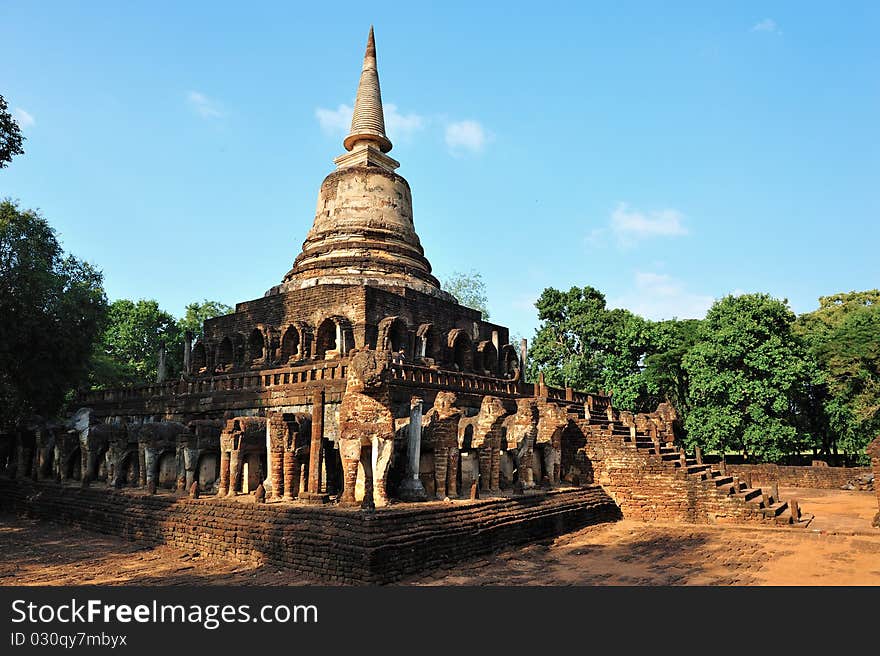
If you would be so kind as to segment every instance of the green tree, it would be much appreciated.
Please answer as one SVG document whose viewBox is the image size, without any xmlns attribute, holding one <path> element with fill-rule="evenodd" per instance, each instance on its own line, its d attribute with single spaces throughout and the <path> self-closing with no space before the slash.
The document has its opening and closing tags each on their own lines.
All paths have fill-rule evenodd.
<svg viewBox="0 0 880 656">
<path fill-rule="evenodd" d="M 458 303 L 481 312 L 483 320 L 488 320 L 490 316 L 485 282 L 483 281 L 481 273 L 473 270 L 469 273 L 453 272 L 443 283 L 443 289 L 452 295 Z"/>
<path fill-rule="evenodd" d="M 785 302 L 777 300 L 764 293 L 724 297 L 713 305 L 702 325 L 700 341 L 690 348 L 683 359 L 684 370 L 689 379 L 688 400 L 690 409 L 685 423 L 688 445 L 716 451 L 740 450 L 747 455 L 769 460 L 778 460 L 787 454 L 797 453 L 805 446 L 796 426 L 795 415 L 796 403 L 814 374 L 803 343 L 791 330 L 796 317 Z"/>
<path fill-rule="evenodd" d="M 8 199 L 0 202 L 0 426 L 15 424 L 33 413 L 48 417 L 60 411 L 66 398 L 86 380 L 90 352 L 106 316 L 107 302 L 101 273 L 89 264 L 64 253 L 55 232 L 37 211 L 19 209 L 16 203 Z"/>
<path fill-rule="evenodd" d="M 114 387 L 128 384 L 155 382 L 157 375 L 158 354 L 162 343 L 166 345 L 166 361 L 167 373 L 170 378 L 179 375 L 182 356 L 177 354 L 174 345 L 180 342 L 180 333 L 177 322 L 174 317 L 160 308 L 156 300 L 140 300 L 136 302 L 126 299 L 119 299 L 110 304 L 106 328 L 101 337 L 93 359 L 93 386 L 100 388 Z"/>
<path fill-rule="evenodd" d="M 803 337 L 818 364 L 819 372 L 810 390 L 810 396 L 803 404 L 803 421 L 805 428 L 815 434 L 818 449 L 825 455 L 838 454 L 841 450 L 849 457 L 862 453 L 866 445 L 880 429 L 878 376 L 880 337 L 876 322 L 880 307 L 880 289 L 835 294 L 819 298 L 818 310 L 800 315 L 795 324 L 795 331 Z"/>
<path fill-rule="evenodd" d="M 573 287 L 566 293 L 549 287 L 544 290 L 536 303 L 540 325 L 529 349 L 528 373 L 531 380 L 537 379 L 538 373 L 543 372 L 547 383 L 558 387 L 568 386 L 584 391 L 610 390 L 614 391 L 615 405 L 620 408 L 641 409 L 646 392 L 640 364 L 649 343 L 649 322 L 624 309 L 607 309 L 605 296 L 595 288 L 587 286 L 583 288 Z"/>
<path fill-rule="evenodd" d="M 842 320 L 815 349 L 818 360 L 824 374 L 829 396 L 825 404 L 825 408 L 830 428 L 835 437 L 834 446 L 850 456 L 863 452 L 867 445 L 880 429 L 880 304 L 860 308 L 846 315 Z"/>
<path fill-rule="evenodd" d="M 863 291 L 855 291 L 819 297 L 819 308 L 812 312 L 803 314 L 798 317 L 794 327 L 795 331 L 804 338 L 812 348 L 818 347 L 827 340 L 831 333 L 841 325 L 848 315 L 863 309 L 880 305 L 880 290 L 874 289 Z"/>
<path fill-rule="evenodd" d="M 688 375 L 683 365 L 684 355 L 699 341 L 701 321 L 696 319 L 681 320 L 673 319 L 652 323 L 650 327 L 650 342 L 649 351 L 645 359 L 643 375 L 649 399 L 649 407 L 664 402 L 670 403 L 676 408 L 682 420 L 686 419 L 690 407 L 688 394 L 689 386 Z"/>
<path fill-rule="evenodd" d="M 0 94 L 0 168 L 5 168 L 12 160 L 12 156 L 25 153 L 22 146 L 24 138 L 21 134 L 19 127 L 13 116 L 8 111 L 7 103 L 4 97 Z"/>
<path fill-rule="evenodd" d="M 188 331 L 191 332 L 194 338 L 200 338 L 203 334 L 203 324 L 208 319 L 232 313 L 234 308 L 221 302 L 204 299 L 201 303 L 197 302 L 192 302 L 186 306 L 184 315 L 178 322 L 179 333 L 184 334 Z"/>
</svg>

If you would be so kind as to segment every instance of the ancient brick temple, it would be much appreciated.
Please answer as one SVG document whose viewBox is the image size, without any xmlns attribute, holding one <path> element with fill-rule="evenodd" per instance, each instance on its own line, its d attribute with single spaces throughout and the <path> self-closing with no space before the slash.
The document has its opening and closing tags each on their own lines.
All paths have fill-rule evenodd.
<svg viewBox="0 0 880 656">
<path fill-rule="evenodd" d="M 373 33 L 371 28 L 345 150 L 319 189 L 315 219 L 292 268 L 260 298 L 238 304 L 234 313 L 206 321 L 203 337 L 185 352 L 185 372 L 180 380 L 87 394 L 80 399 L 82 409 L 68 422 L 24 427 L 11 439 L 0 441 L 0 464 L 17 477 L 144 490 L 151 495 L 165 490 L 226 499 L 253 492 L 274 507 L 325 504 L 372 508 L 428 500 L 532 498 L 574 488 L 609 496 L 625 517 L 699 522 L 729 519 L 797 523 L 785 501 L 687 456 L 675 443 L 676 411 L 665 403 L 654 413 L 636 416 L 613 408 L 610 394 L 588 393 L 523 381 L 526 348 L 509 345 L 507 328 L 482 320 L 480 312 L 463 306 L 440 287 L 416 234 L 409 183 L 399 175 L 385 128 Z"/>
</svg>

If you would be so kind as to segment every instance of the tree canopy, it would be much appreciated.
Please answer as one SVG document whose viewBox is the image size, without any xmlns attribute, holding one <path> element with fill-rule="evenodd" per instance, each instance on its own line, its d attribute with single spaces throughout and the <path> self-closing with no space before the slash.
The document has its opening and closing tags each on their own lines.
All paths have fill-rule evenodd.
<svg viewBox="0 0 880 656">
<path fill-rule="evenodd" d="M 612 389 L 619 407 L 631 407 L 638 404 L 645 391 L 641 374 L 640 364 L 649 343 L 648 324 L 644 319 L 626 310 L 607 308 L 605 296 L 595 288 L 587 286 L 583 288 L 573 287 L 566 293 L 549 287 L 544 290 L 536 303 L 540 324 L 529 350 L 529 377 L 534 380 L 541 370 L 548 384 L 563 387 L 568 386 L 583 390 Z"/>
<path fill-rule="evenodd" d="M 686 419 L 690 409 L 689 388 L 689 376 L 683 365 L 684 357 L 700 338 L 701 321 L 696 319 L 677 320 L 677 319 L 649 323 L 650 343 L 648 353 L 645 358 L 643 374 L 647 397 L 645 410 L 662 402 L 671 403 L 677 410 L 682 419 Z"/>
<path fill-rule="evenodd" d="M 820 370 L 811 399 L 812 405 L 808 427 L 822 437 L 821 445 L 824 452 L 840 450 L 849 455 L 860 453 L 871 439 L 880 431 L 880 290 L 843 293 L 819 298 L 820 307 L 815 311 L 801 315 L 795 325 L 795 331 L 803 337 Z"/>
<path fill-rule="evenodd" d="M 102 274 L 88 263 L 64 253 L 54 230 L 36 210 L 19 210 L 16 203 L 8 199 L 0 202 L 0 341 L 0 426 L 14 424 L 34 413 L 47 417 L 59 411 L 66 396 L 86 381 L 91 347 L 105 322 L 107 309 Z"/>
<path fill-rule="evenodd" d="M 8 111 L 7 103 L 4 97 L 0 94 L 0 168 L 5 168 L 12 160 L 12 156 L 25 153 L 22 146 L 24 138 L 17 123 L 12 115 Z"/>
<path fill-rule="evenodd" d="M 233 307 L 220 302 L 205 299 L 201 302 L 192 302 L 186 306 L 184 315 L 178 322 L 178 328 L 183 335 L 188 331 L 196 338 L 203 336 L 203 324 L 208 319 L 228 314 L 233 312 Z"/>
<path fill-rule="evenodd" d="M 169 378 L 179 376 L 183 368 L 183 351 L 187 331 L 191 332 L 194 338 L 201 337 L 204 320 L 232 312 L 232 307 L 216 301 L 206 300 L 187 304 L 183 318 L 178 319 L 161 308 L 157 300 L 139 300 L 119 299 L 110 304 L 106 326 L 99 339 L 93 355 L 91 384 L 96 388 L 109 388 L 132 384 L 153 382 L 157 379 L 158 355 L 161 343 L 165 345 L 166 357 L 166 373 Z"/>
<path fill-rule="evenodd" d="M 469 273 L 453 272 L 442 284 L 443 289 L 448 292 L 462 305 L 480 311 L 483 320 L 488 320 L 490 316 L 488 308 L 488 300 L 485 283 L 481 273 L 473 270 Z"/>
<path fill-rule="evenodd" d="M 156 380 L 158 355 L 162 343 L 166 344 L 168 375 L 179 373 L 179 365 L 174 357 L 173 349 L 167 348 L 169 344 L 178 341 L 179 330 L 175 318 L 160 308 L 156 300 L 137 300 L 120 299 L 112 302 L 109 307 L 107 325 L 96 347 L 93 384 L 97 387 L 112 387 L 134 383 L 152 382 Z"/>
<path fill-rule="evenodd" d="M 763 459 L 778 459 L 784 455 L 799 452 L 805 445 L 799 442 L 794 413 L 797 398 L 808 384 L 813 374 L 805 347 L 791 329 L 796 317 L 785 301 L 779 301 L 764 293 L 725 297 L 713 304 L 702 325 L 700 340 L 684 356 L 683 365 L 689 379 L 688 397 L 690 410 L 685 423 L 689 442 L 715 451 L 739 450 Z"/>
<path fill-rule="evenodd" d="M 821 298 L 819 310 L 796 317 L 786 302 L 761 293 L 729 296 L 717 301 L 704 319 L 649 321 L 622 309 L 608 309 L 604 295 L 593 287 L 574 287 L 567 292 L 546 288 L 536 304 L 540 324 L 529 350 L 528 379 L 533 380 L 542 371 L 548 384 L 560 387 L 569 386 L 585 391 L 612 390 L 615 407 L 640 412 L 653 410 L 661 401 L 671 402 L 684 421 L 686 444 L 717 452 L 739 451 L 757 459 L 778 461 L 806 450 L 830 456 L 842 451 L 850 460 L 864 451 L 865 446 L 880 430 L 880 291 L 849 292 Z"/>
</svg>

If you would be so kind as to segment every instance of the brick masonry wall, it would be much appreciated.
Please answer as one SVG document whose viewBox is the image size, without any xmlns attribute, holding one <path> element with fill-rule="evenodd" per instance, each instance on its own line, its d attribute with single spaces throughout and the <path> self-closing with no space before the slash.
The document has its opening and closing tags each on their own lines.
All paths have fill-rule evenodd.
<svg viewBox="0 0 880 656">
<path fill-rule="evenodd" d="M 855 467 L 849 468 L 839 467 L 807 466 L 782 466 L 774 464 L 758 464 L 754 465 L 727 465 L 727 473 L 744 478 L 751 473 L 753 484 L 759 486 L 769 486 L 776 482 L 781 486 L 826 489 L 838 489 L 848 484 L 853 484 L 858 488 L 857 478 L 871 473 L 871 467 Z"/>
<path fill-rule="evenodd" d="M 238 304 L 234 313 L 205 321 L 205 341 L 215 348 L 224 337 L 239 334 L 244 341 L 258 324 L 273 326 L 282 334 L 286 327 L 296 322 L 304 322 L 315 332 L 324 319 L 335 316 L 344 316 L 353 328 L 355 347 L 377 348 L 377 325 L 385 317 L 399 316 L 413 332 L 423 323 L 432 323 L 435 353 L 428 355 L 448 364 L 452 362 L 452 353 L 446 342 L 448 332 L 454 328 L 463 328 L 475 342 L 491 339 L 492 331 L 499 331 L 499 346 L 508 343 L 508 328 L 482 321 L 478 311 L 406 288 L 387 289 L 365 286 L 323 285 L 267 296 Z M 477 334 L 472 334 L 475 325 Z"/>
<path fill-rule="evenodd" d="M 77 488 L 19 480 L 0 479 L 0 508 L 7 512 L 76 525 L 87 529 L 154 544 L 163 543 L 212 555 L 290 567 L 328 582 L 356 584 L 388 583 L 499 548 L 557 535 L 588 525 L 620 519 L 620 510 L 599 486 L 558 491 L 551 494 L 486 500 L 451 506 L 438 503 L 386 509 L 373 513 L 329 507 L 317 507 L 283 504 L 255 504 L 251 502 L 209 498 L 195 499 L 166 495 L 152 496 L 99 488 Z"/>
<path fill-rule="evenodd" d="M 630 442 L 624 442 L 620 435 L 609 434 L 607 430 L 582 420 L 570 422 L 563 436 L 563 466 L 563 478 L 575 478 L 582 482 L 600 484 L 618 504 L 624 517 L 644 521 L 667 521 L 705 524 L 709 523 L 767 521 L 762 512 L 739 497 L 719 493 L 713 480 L 701 480 L 699 476 L 689 476 L 661 457 L 637 448 Z"/>
</svg>

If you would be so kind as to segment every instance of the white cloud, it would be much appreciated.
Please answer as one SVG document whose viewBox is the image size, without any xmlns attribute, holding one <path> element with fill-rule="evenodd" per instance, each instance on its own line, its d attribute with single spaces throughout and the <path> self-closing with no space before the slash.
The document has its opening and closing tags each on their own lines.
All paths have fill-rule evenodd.
<svg viewBox="0 0 880 656">
<path fill-rule="evenodd" d="M 315 115 L 323 131 L 329 134 L 345 134 L 350 128 L 353 111 L 353 107 L 345 104 L 340 104 L 335 110 L 320 108 L 315 109 Z"/>
<path fill-rule="evenodd" d="M 422 116 L 416 113 L 402 114 L 394 103 L 385 103 L 383 108 L 386 128 L 386 133 L 392 140 L 401 137 L 406 138 L 425 127 L 427 120 Z M 346 104 L 340 104 L 336 109 L 316 108 L 315 115 L 321 128 L 324 132 L 330 135 L 346 135 L 350 129 L 353 111 L 353 107 Z"/>
<path fill-rule="evenodd" d="M 26 129 L 34 125 L 36 121 L 32 114 L 21 108 L 15 107 L 13 110 L 13 115 L 21 129 Z"/>
<path fill-rule="evenodd" d="M 752 32 L 758 32 L 781 33 L 776 22 L 772 19 L 766 18 L 753 25 L 751 29 Z"/>
<path fill-rule="evenodd" d="M 684 215 L 679 211 L 670 208 L 645 212 L 630 208 L 626 203 L 620 202 L 612 213 L 610 224 L 610 230 L 616 237 L 620 246 L 624 247 L 632 245 L 635 241 L 646 238 L 680 236 L 688 234 L 688 230 L 683 224 Z M 601 236 L 604 230 L 592 230 L 590 238 L 594 240 Z"/>
<path fill-rule="evenodd" d="M 384 114 L 386 126 L 386 133 L 392 138 L 399 136 L 406 137 L 417 131 L 422 129 L 426 124 L 426 120 L 420 115 L 415 113 L 405 114 L 400 113 L 397 106 L 391 102 L 384 105 Z"/>
<path fill-rule="evenodd" d="M 697 294 L 689 291 L 683 282 L 667 274 L 648 272 L 636 272 L 631 290 L 616 298 L 609 299 L 609 306 L 624 308 L 651 320 L 703 318 L 715 300 L 712 296 Z"/>
<path fill-rule="evenodd" d="M 488 135 L 485 129 L 479 122 L 472 120 L 465 120 L 451 123 L 446 126 L 445 139 L 448 148 L 453 155 L 461 154 L 465 152 L 478 153 L 483 150 L 488 140 Z"/>
<path fill-rule="evenodd" d="M 220 118 L 225 115 L 218 102 L 197 91 L 189 91 L 187 95 L 187 102 L 193 111 L 202 118 L 209 119 Z"/>
</svg>

